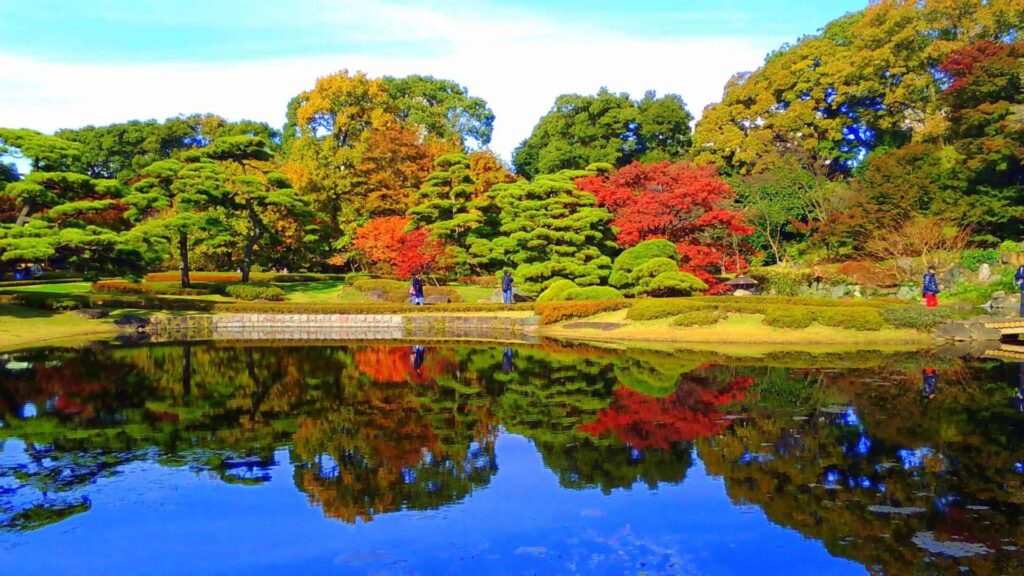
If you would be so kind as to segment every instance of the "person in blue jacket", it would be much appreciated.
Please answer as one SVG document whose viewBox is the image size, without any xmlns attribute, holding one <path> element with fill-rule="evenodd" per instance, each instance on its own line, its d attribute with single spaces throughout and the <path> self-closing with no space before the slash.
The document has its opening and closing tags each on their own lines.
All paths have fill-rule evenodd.
<svg viewBox="0 0 1024 576">
<path fill-rule="evenodd" d="M 1021 298 L 1019 313 L 1020 317 L 1024 317 L 1024 264 L 1021 264 L 1017 269 L 1015 273 L 1015 282 L 1020 292 Z"/>
<path fill-rule="evenodd" d="M 419 273 L 413 275 L 410 288 L 410 294 L 412 298 L 412 303 L 415 305 L 424 305 L 424 285 Z"/>
<path fill-rule="evenodd" d="M 513 303 L 513 279 L 510 271 L 505 270 L 501 282 L 501 286 L 503 297 L 503 303 L 508 305 Z"/>
<path fill-rule="evenodd" d="M 922 295 L 925 299 L 926 307 L 931 308 L 937 307 L 938 303 L 937 297 L 940 291 L 938 283 L 935 274 L 937 268 L 933 265 L 929 265 L 927 273 L 923 275 L 922 290 Z"/>
</svg>

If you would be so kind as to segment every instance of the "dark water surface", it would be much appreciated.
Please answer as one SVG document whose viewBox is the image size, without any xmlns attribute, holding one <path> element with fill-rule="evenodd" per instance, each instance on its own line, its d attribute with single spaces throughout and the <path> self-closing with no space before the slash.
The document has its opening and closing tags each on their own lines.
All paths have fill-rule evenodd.
<svg viewBox="0 0 1024 576">
<path fill-rule="evenodd" d="M 624 352 L 548 345 L 516 348 L 370 345 L 303 347 L 191 344 L 0 353 L 0 555 L 3 574 L 865 574 L 1024 574 L 1024 414 L 1020 397 L 1022 369 L 1015 364 L 931 357 L 927 354 L 820 356 L 788 354 L 753 360 L 692 353 Z"/>
</svg>

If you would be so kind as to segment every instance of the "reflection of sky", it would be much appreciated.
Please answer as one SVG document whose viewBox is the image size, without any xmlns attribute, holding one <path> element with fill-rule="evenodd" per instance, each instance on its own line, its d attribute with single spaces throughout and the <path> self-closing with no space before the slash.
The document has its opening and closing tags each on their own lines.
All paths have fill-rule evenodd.
<svg viewBox="0 0 1024 576">
<path fill-rule="evenodd" d="M 923 467 L 925 458 L 933 455 L 933 449 L 926 447 L 914 449 L 902 449 L 898 450 L 898 456 L 904 469 L 907 469 Z"/>
<path fill-rule="evenodd" d="M 119 474 L 87 486 L 93 509 L 49 528 L 21 535 L 0 533 L 0 550 L 9 573 L 99 574 L 136 573 L 144 566 L 146 574 L 261 573 L 447 573 L 559 573 L 616 574 L 640 572 L 806 574 L 863 574 L 863 566 L 831 556 L 821 543 L 769 522 L 758 508 L 734 506 L 726 493 L 723 479 L 708 476 L 698 458 L 683 484 L 616 490 L 606 497 L 599 489 L 569 490 L 560 487 L 557 476 L 546 468 L 532 443 L 518 435 L 501 435 L 496 449 L 502 468 L 487 486 L 458 503 L 438 510 L 402 512 L 377 516 L 370 523 L 347 524 L 327 518 L 296 489 L 287 452 L 277 452 L 270 482 L 257 486 L 230 485 L 180 468 L 161 468 L 151 463 L 129 464 Z"/>
</svg>

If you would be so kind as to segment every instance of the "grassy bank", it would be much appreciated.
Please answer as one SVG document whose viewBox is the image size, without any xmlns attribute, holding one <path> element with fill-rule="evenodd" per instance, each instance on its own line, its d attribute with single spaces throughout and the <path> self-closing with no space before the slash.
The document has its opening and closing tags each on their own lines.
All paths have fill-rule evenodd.
<svg viewBox="0 0 1024 576">
<path fill-rule="evenodd" d="M 54 312 L 4 304 L 0 304 L 0 351 L 30 346 L 63 343 L 74 341 L 82 342 L 106 338 L 117 334 L 118 330 L 110 318 L 96 320 L 85 318 L 73 312 Z"/>
<path fill-rule="evenodd" d="M 631 320 L 628 310 L 616 310 L 581 319 L 573 320 L 543 327 L 539 334 L 553 338 L 600 342 L 630 342 L 671 343 L 694 344 L 727 345 L 732 349 L 755 351 L 759 349 L 776 348 L 780 345 L 799 346 L 809 348 L 899 346 L 921 347 L 933 344 L 933 338 L 926 333 L 912 329 L 884 328 L 877 330 L 858 330 L 813 324 L 804 328 L 785 328 L 766 325 L 762 314 L 729 314 L 713 324 L 700 326 L 678 326 L 673 324 L 672 318 L 662 318 L 651 320 Z"/>
</svg>

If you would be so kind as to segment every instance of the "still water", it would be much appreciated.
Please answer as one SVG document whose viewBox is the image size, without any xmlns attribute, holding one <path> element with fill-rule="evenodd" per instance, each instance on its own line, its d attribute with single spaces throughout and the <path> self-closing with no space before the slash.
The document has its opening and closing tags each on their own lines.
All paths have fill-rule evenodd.
<svg viewBox="0 0 1024 576">
<path fill-rule="evenodd" d="M 1024 416 L 1019 365 L 920 354 L 820 356 L 793 353 L 748 360 L 695 353 L 626 352 L 548 344 L 528 347 L 394 346 L 296 347 L 192 344 L 54 349 L 0 355 L 0 554 L 4 574 L 448 574 L 1024 574 Z"/>
</svg>

